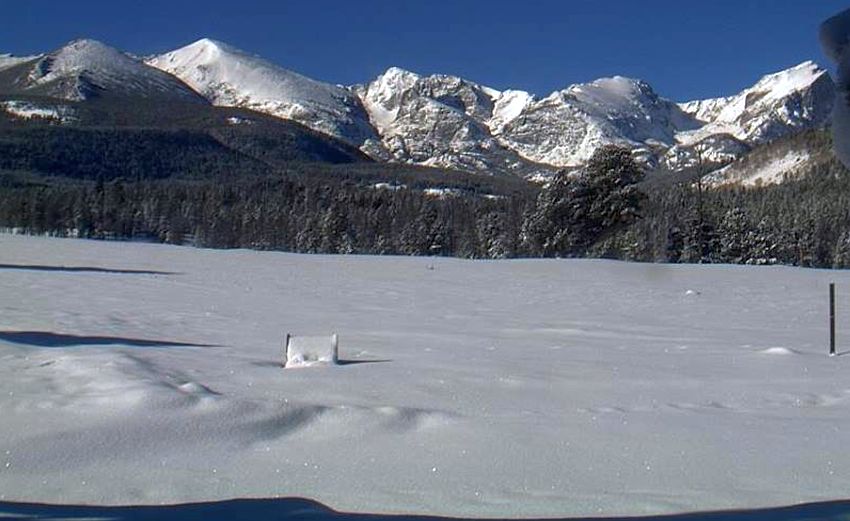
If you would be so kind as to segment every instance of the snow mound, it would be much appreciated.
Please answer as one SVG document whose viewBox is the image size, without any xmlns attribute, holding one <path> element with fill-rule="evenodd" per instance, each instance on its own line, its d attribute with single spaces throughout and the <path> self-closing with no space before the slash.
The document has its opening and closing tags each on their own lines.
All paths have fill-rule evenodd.
<svg viewBox="0 0 850 521">
<path fill-rule="evenodd" d="M 793 355 L 797 355 L 800 353 L 794 349 L 778 346 L 767 348 L 759 351 L 759 353 L 767 355 L 784 356 Z"/>
</svg>

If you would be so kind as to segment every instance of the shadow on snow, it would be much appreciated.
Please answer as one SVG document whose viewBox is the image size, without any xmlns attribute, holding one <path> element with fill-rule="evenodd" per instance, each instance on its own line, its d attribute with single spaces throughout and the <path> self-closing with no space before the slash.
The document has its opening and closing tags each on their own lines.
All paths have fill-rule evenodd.
<svg viewBox="0 0 850 521">
<path fill-rule="evenodd" d="M 36 271 L 59 272 L 82 273 L 99 273 L 122 274 L 153 275 L 178 275 L 181 273 L 163 271 L 145 270 L 119 269 L 97 267 L 79 266 L 56 266 L 46 265 L 0 264 L 0 270 L 15 270 Z"/>
<path fill-rule="evenodd" d="M 188 343 L 165 340 L 157 340 L 107 336 L 84 336 L 38 331 L 0 331 L 0 341 L 43 348 L 58 348 L 115 345 L 144 348 L 185 347 L 217 347 L 209 344 Z"/>
<path fill-rule="evenodd" d="M 257 521 L 288 520 L 323 521 L 450 521 L 461 518 L 443 518 L 432 516 L 361 514 L 337 512 L 315 501 L 295 498 L 282 499 L 239 499 L 214 502 L 159 506 L 93 506 L 53 505 L 7 502 L 0 502 L 0 520 L 61 520 L 168 521 L 244 520 Z M 706 512 L 661 516 L 593 518 L 564 518 L 564 520 L 592 519 L 596 521 L 775 521 L 837 521 L 850 519 L 850 501 L 836 501 L 767 509 Z"/>
</svg>

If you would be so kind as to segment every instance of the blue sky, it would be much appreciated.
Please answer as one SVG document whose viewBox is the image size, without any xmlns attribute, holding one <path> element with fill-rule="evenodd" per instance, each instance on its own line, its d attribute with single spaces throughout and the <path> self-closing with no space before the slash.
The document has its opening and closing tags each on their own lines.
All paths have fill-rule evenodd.
<svg viewBox="0 0 850 521">
<path fill-rule="evenodd" d="M 307 1 L 211 0 L 200 2 L 149 0 L 76 0 L 68 2 L 28 0 L 4 3 L 0 51 L 23 54 L 49 50 L 77 37 L 93 37 L 130 52 L 149 53 L 171 50 L 205 36 L 222 40 L 293 70 L 324 81 L 347 84 L 367 81 L 393 65 L 419 72 L 456 74 L 499 89 L 518 88 L 542 95 L 574 83 L 617 74 L 644 79 L 666 98 L 682 100 L 730 94 L 752 83 L 766 73 L 786 68 L 809 58 L 828 66 L 817 43 L 817 27 L 822 20 L 850 5 L 847 0 L 512 0 L 429 0 L 311 0 Z"/>
</svg>

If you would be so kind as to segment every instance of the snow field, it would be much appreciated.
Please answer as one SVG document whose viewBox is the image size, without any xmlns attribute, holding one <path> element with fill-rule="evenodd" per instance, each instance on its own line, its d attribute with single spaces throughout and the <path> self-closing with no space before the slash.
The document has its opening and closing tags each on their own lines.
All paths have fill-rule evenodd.
<svg viewBox="0 0 850 521">
<path fill-rule="evenodd" d="M 0 500 L 108 504 L 154 504 L 245 497 L 309 497 L 339 510 L 512 517 L 639 514 L 766 506 L 845 498 L 850 482 L 850 455 L 841 445 L 850 424 L 849 356 L 827 357 L 827 283 L 834 280 L 839 288 L 839 352 L 850 298 L 842 295 L 850 280 L 847 273 L 775 267 L 677 266 L 558 260 L 468 261 L 453 259 L 351 256 L 313 256 L 0 235 Z M 341 366 L 281 370 L 283 337 L 286 331 L 339 332 Z"/>
</svg>

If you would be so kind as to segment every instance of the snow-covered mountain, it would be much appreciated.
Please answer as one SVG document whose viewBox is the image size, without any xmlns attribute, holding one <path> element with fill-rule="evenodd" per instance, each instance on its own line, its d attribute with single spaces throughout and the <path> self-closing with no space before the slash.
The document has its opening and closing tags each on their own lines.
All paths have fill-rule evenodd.
<svg viewBox="0 0 850 521">
<path fill-rule="evenodd" d="M 185 47 L 143 61 L 91 40 L 77 40 L 48 55 L 23 58 L 0 55 L 0 93 L 19 92 L 82 100 L 107 92 L 206 101 L 215 105 L 249 109 L 296 122 L 357 147 L 376 160 L 528 177 L 581 166 L 601 144 L 617 143 L 632 147 L 643 161 L 675 171 L 688 169 L 701 160 L 720 166 L 747 155 L 755 147 L 826 123 L 833 101 L 833 83 L 826 71 L 811 61 L 764 77 L 752 87 L 731 96 L 679 103 L 663 98 L 646 82 L 617 76 L 569 86 L 541 98 L 520 90 L 499 91 L 456 76 L 438 75 L 425 76 L 394 67 L 368 83 L 346 87 L 317 81 L 220 42 L 204 38 Z"/>
<path fill-rule="evenodd" d="M 303 123 L 313 129 L 348 141 L 377 160 L 526 176 L 582 165 L 600 144 L 619 143 L 634 148 L 644 160 L 676 170 L 692 166 L 698 147 L 704 159 L 721 165 L 747 154 L 752 147 L 823 123 L 831 107 L 832 84 L 827 72 L 810 61 L 764 78 L 754 86 L 733 96 L 678 104 L 659 96 L 647 82 L 617 76 L 574 85 L 541 98 L 520 90 L 499 91 L 455 76 L 441 75 L 422 76 L 393 66 L 371 82 L 346 88 L 312 80 L 220 42 L 204 39 L 181 49 L 149 59 L 147 63 L 177 76 L 214 104 L 247 108 Z"/>
<path fill-rule="evenodd" d="M 442 75 L 421 76 L 394 66 L 369 84 L 354 87 L 353 91 L 360 97 L 380 138 L 379 142 L 364 143 L 364 151 L 376 158 L 394 161 L 467 170 L 530 175 L 542 167 L 524 159 L 494 138 L 489 124 L 501 93 L 458 77 Z"/>
<path fill-rule="evenodd" d="M 381 139 L 383 151 L 366 148 L 367 153 L 391 160 L 455 168 L 528 172 L 530 164 L 560 167 L 580 167 L 601 144 L 618 143 L 634 148 L 649 164 L 660 163 L 674 170 L 691 167 L 698 147 L 705 161 L 722 165 L 743 156 L 756 146 L 824 123 L 832 105 L 832 83 L 827 72 L 810 61 L 790 69 L 763 77 L 755 86 L 731 97 L 678 104 L 661 97 L 646 82 L 622 77 L 605 78 L 588 83 L 574 85 L 540 99 L 524 91 L 510 90 L 502 92 L 455 77 L 439 75 L 424 77 L 394 67 L 367 85 L 355 87 Z"/>
<path fill-rule="evenodd" d="M 614 77 L 571 86 L 539 100 L 511 92 L 513 103 L 524 103 L 509 119 L 502 115 L 493 127 L 499 141 L 529 160 L 557 166 L 577 166 L 583 164 L 601 144 L 621 143 L 644 150 L 644 155 L 650 156 L 673 145 L 678 131 L 696 128 L 699 122 L 685 113 L 674 103 L 658 96 L 646 82 L 620 77 Z"/>
<path fill-rule="evenodd" d="M 185 47 L 147 60 L 148 65 L 176 76 L 215 105 L 246 108 L 299 122 L 315 130 L 344 140 L 359 146 L 368 139 L 376 137 L 358 98 L 345 88 L 317 81 L 283 68 L 221 42 L 209 39 L 202 39 Z"/>
<path fill-rule="evenodd" d="M 702 144 L 708 159 L 718 162 L 739 157 L 745 154 L 748 147 L 764 144 L 789 135 L 825 124 L 830 116 L 834 94 L 834 84 L 826 71 L 810 60 L 795 67 L 763 77 L 758 83 L 734 96 L 696 101 L 680 104 L 682 110 L 695 118 L 701 123 L 697 129 L 676 134 L 677 146 L 670 150 L 663 159 L 671 166 L 682 166 L 684 162 L 693 161 L 693 154 L 682 153 L 693 149 L 695 145 Z M 725 138 L 721 143 L 716 140 L 721 136 Z"/>
<path fill-rule="evenodd" d="M 5 68 L 6 79 L 15 89 L 23 93 L 46 95 L 67 100 L 80 101 L 103 95 L 124 96 L 179 101 L 204 102 L 203 98 L 172 75 L 147 66 L 135 58 L 95 40 L 82 39 L 74 41 L 47 55 L 30 59 L 6 58 L 0 61 L 0 67 Z"/>
</svg>

